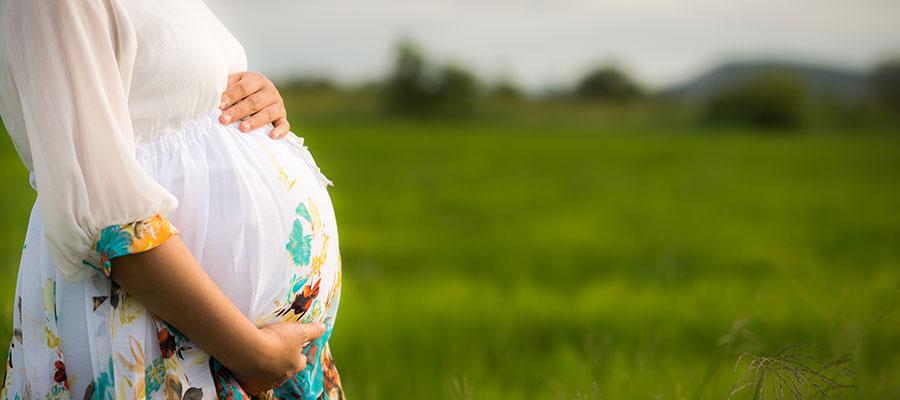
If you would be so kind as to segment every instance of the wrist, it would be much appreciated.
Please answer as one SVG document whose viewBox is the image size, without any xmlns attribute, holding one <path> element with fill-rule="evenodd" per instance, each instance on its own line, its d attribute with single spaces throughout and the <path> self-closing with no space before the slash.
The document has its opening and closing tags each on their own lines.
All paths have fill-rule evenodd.
<svg viewBox="0 0 900 400">
<path fill-rule="evenodd" d="M 246 325 L 236 330 L 241 332 L 231 349 L 226 349 L 222 357 L 216 357 L 226 368 L 239 375 L 249 376 L 256 372 L 266 370 L 267 364 L 271 361 L 273 353 L 270 351 L 273 347 L 271 335 L 247 321 Z"/>
<path fill-rule="evenodd" d="M 250 365 L 256 371 L 267 371 L 271 369 L 274 360 L 277 355 L 276 350 L 277 346 L 276 343 L 278 338 L 270 330 L 254 327 L 253 342 L 246 353 L 252 360 L 247 360 L 247 365 Z"/>
</svg>

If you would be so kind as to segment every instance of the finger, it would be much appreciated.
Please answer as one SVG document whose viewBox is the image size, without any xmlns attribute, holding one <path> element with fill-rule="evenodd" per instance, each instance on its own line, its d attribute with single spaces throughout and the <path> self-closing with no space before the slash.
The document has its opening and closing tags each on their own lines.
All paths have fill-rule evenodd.
<svg viewBox="0 0 900 400">
<path fill-rule="evenodd" d="M 245 72 L 238 72 L 229 75 L 226 87 L 229 87 L 233 85 L 242 78 L 245 74 Z"/>
<path fill-rule="evenodd" d="M 243 132 L 249 132 L 277 119 L 284 118 L 284 109 L 277 104 L 273 104 L 260 110 L 245 120 L 240 125 L 240 130 Z"/>
<path fill-rule="evenodd" d="M 321 336 L 325 331 L 325 326 L 321 323 L 312 323 L 310 324 L 299 324 L 295 325 L 299 343 L 303 343 L 309 341 L 311 341 Z"/>
<path fill-rule="evenodd" d="M 225 109 L 237 102 L 259 91 L 264 86 L 265 82 L 261 76 L 247 73 L 242 75 L 238 81 L 227 87 L 222 96 L 222 101 L 220 104 L 220 108 Z"/>
<path fill-rule="evenodd" d="M 228 124 L 234 121 L 243 120 L 250 116 L 256 114 L 270 106 L 274 105 L 278 101 L 278 97 L 267 91 L 260 91 L 240 101 L 236 104 L 225 110 L 220 118 L 223 124 Z"/>
<path fill-rule="evenodd" d="M 298 360 L 299 363 L 298 368 L 296 372 L 302 371 L 306 367 L 307 363 L 307 358 L 305 354 L 301 354 Z"/>
<path fill-rule="evenodd" d="M 271 388 L 268 389 L 273 389 L 281 386 L 285 384 L 289 381 L 295 376 L 293 375 L 286 375 L 273 384 Z"/>
<path fill-rule="evenodd" d="M 273 124 L 274 128 L 270 133 L 270 137 L 274 139 L 280 139 L 287 135 L 290 130 L 290 124 L 286 118 L 281 118 L 276 120 Z"/>
<path fill-rule="evenodd" d="M 240 80 L 241 80 L 245 72 L 237 72 L 239 73 L 230 74 L 227 78 L 226 90 L 231 87 Z M 220 101 L 219 110 L 224 110 L 228 105 L 232 102 L 226 98 L 226 94 L 224 91 L 221 96 Z"/>
<path fill-rule="evenodd" d="M 297 374 L 304 369 L 296 369 L 292 368 L 292 370 L 286 372 L 281 376 L 270 383 L 268 389 L 274 389 L 283 386 L 296 377 Z"/>
</svg>

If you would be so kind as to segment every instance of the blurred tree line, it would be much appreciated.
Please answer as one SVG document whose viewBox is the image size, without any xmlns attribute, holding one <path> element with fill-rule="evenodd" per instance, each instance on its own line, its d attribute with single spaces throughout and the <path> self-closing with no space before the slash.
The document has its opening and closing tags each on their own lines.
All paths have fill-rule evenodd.
<svg viewBox="0 0 900 400">
<path fill-rule="evenodd" d="M 384 105 L 388 112 L 419 115 L 432 114 L 464 115 L 471 113 L 475 107 L 475 102 L 480 90 L 480 85 L 474 74 L 462 66 L 452 65 L 435 65 L 428 61 L 416 45 L 410 41 L 402 41 L 397 48 L 393 69 L 384 83 L 383 93 Z"/>
<path fill-rule="evenodd" d="M 587 104 L 627 105 L 633 103 L 649 103 L 666 106 L 687 105 L 696 111 L 698 121 L 710 124 L 744 125 L 786 131 L 806 125 L 819 116 L 832 119 L 842 119 L 857 123 L 873 114 L 900 117 L 900 59 L 889 60 L 880 64 L 867 74 L 864 96 L 848 96 L 818 90 L 810 78 L 790 68 L 762 68 L 708 88 L 702 98 L 691 101 L 688 97 L 667 92 L 647 90 L 624 69 L 614 65 L 597 65 L 588 69 L 573 85 L 538 94 L 523 89 L 506 75 L 493 82 L 480 79 L 473 71 L 458 63 L 441 64 L 430 60 L 416 43 L 410 40 L 401 40 L 396 47 L 391 69 L 382 80 L 365 85 L 364 90 L 374 94 L 380 109 L 387 113 L 411 116 L 443 116 L 464 117 L 479 113 L 485 101 L 496 100 L 507 102 L 569 102 Z M 297 81 L 291 86 L 305 90 L 342 90 L 338 85 L 322 78 Z"/>
<path fill-rule="evenodd" d="M 382 92 L 383 103 L 386 110 L 393 113 L 417 115 L 467 115 L 476 111 L 479 100 L 483 97 L 493 97 L 508 100 L 521 100 L 526 92 L 506 76 L 491 86 L 479 80 L 473 72 L 463 66 L 456 64 L 438 65 L 428 60 L 418 46 L 410 40 L 404 40 L 397 46 L 392 70 L 383 83 Z M 591 101 L 602 101 L 625 102 L 642 98 L 645 91 L 626 73 L 615 66 L 599 66 L 592 69 L 572 88 L 550 96 Z"/>
<path fill-rule="evenodd" d="M 730 85 L 714 93 L 704 105 L 703 116 L 706 121 L 714 123 L 726 123 L 745 124 L 767 128 L 786 128 L 797 127 L 803 124 L 805 119 L 805 101 L 806 94 L 802 82 L 796 77 L 788 73 L 770 73 L 753 77 L 745 81 Z"/>
<path fill-rule="evenodd" d="M 762 71 L 722 87 L 713 93 L 703 104 L 703 120 L 712 123 L 742 124 L 765 128 L 797 128 L 809 124 L 813 119 L 827 120 L 831 123 L 860 123 L 880 115 L 892 118 L 900 117 L 900 60 L 888 60 L 876 66 L 864 78 L 864 82 L 857 95 L 840 94 L 818 88 L 801 74 L 787 69 L 781 70 Z"/>
</svg>

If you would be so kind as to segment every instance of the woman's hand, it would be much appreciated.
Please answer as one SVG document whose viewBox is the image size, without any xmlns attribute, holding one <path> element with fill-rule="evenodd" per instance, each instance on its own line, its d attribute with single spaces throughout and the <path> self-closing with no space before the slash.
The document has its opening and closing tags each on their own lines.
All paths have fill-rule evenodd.
<svg viewBox="0 0 900 400">
<path fill-rule="evenodd" d="M 276 386 L 306 367 L 306 360 L 302 353 L 304 344 L 319 337 L 325 331 L 321 323 L 303 324 L 296 322 L 283 322 L 257 328 L 225 295 L 190 252 L 178 235 L 174 235 L 157 247 L 141 253 L 118 257 L 112 260 L 111 278 L 152 313 L 171 324 L 227 368 L 248 392 L 257 393 Z"/>
<path fill-rule="evenodd" d="M 226 125 L 242 119 L 239 129 L 243 132 L 249 132 L 268 123 L 273 123 L 274 127 L 269 136 L 275 139 L 284 137 L 290 129 L 290 125 L 286 117 L 286 111 L 282 97 L 273 83 L 267 77 L 255 72 L 239 72 L 229 76 L 227 87 L 221 98 L 220 109 L 224 111 L 220 117 L 220 122 Z"/>
<path fill-rule="evenodd" d="M 326 328 L 320 323 L 303 324 L 296 322 L 279 322 L 259 328 L 260 335 L 259 346 L 254 349 L 256 362 L 247 365 L 243 365 L 231 370 L 243 389 L 251 394 L 258 394 L 281 385 L 307 366 L 307 360 L 302 349 L 310 342 L 322 335 Z"/>
</svg>

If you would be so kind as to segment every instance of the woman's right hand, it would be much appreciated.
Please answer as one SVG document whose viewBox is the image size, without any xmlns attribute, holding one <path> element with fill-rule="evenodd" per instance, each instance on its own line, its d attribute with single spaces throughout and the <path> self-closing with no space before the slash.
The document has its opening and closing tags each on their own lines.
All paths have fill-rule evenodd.
<svg viewBox="0 0 900 400">
<path fill-rule="evenodd" d="M 252 394 L 257 394 L 278 386 L 291 378 L 306 367 L 307 361 L 303 351 L 304 346 L 322 335 L 325 331 L 324 325 L 320 323 L 303 324 L 295 322 L 279 322 L 264 326 L 259 329 L 259 346 L 254 352 L 256 362 L 236 368 L 231 371 L 244 390 Z"/>
<path fill-rule="evenodd" d="M 258 328 L 244 315 L 219 288 L 193 256 L 177 234 L 157 247 L 140 253 L 113 258 L 111 277 L 128 293 L 161 319 L 170 323 L 229 370 L 247 392 L 258 393 L 279 385 L 307 366 L 302 346 L 322 335 L 325 330 L 321 323 L 301 324 L 297 322 L 281 322 Z"/>
</svg>

